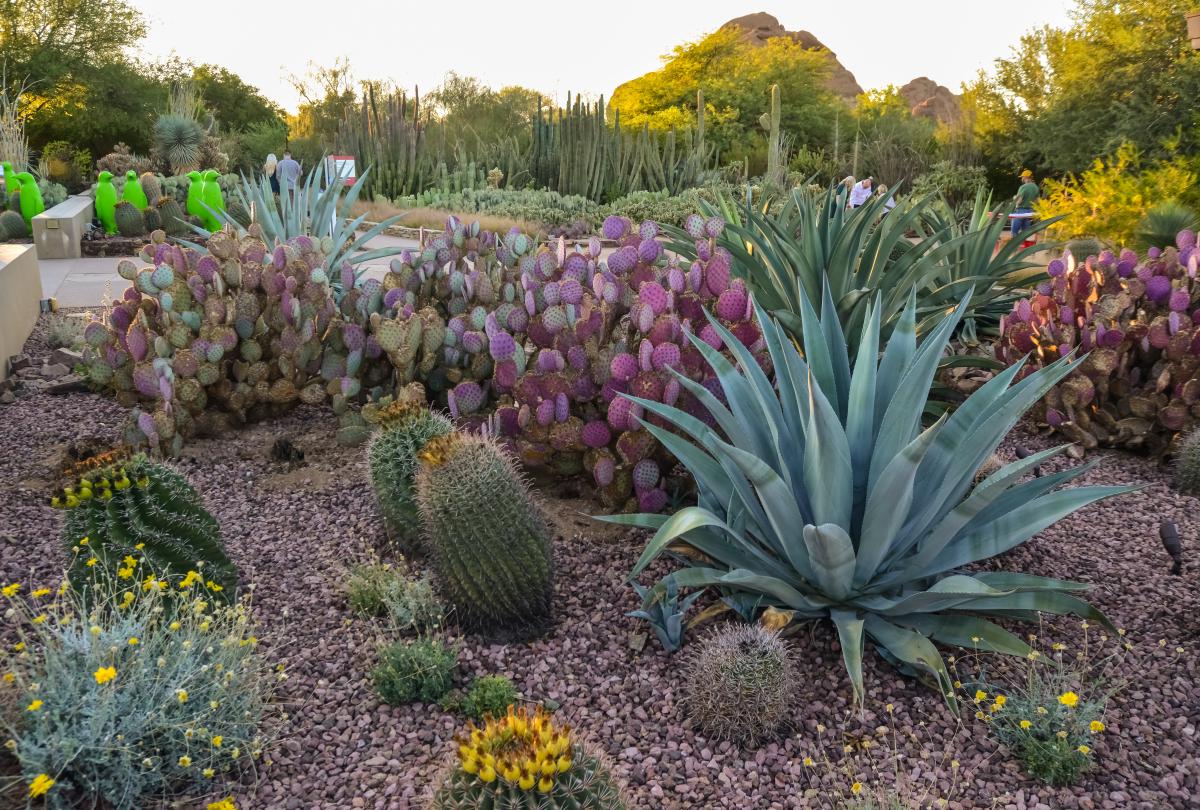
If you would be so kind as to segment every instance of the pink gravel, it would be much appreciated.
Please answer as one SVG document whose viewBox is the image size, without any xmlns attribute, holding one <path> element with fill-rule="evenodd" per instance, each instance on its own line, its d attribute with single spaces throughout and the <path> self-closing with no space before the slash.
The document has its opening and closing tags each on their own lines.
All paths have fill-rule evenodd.
<svg viewBox="0 0 1200 810">
<path fill-rule="evenodd" d="M 1096 753 L 1099 765 L 1073 788 L 1053 789 L 1029 780 L 969 714 L 959 724 L 934 692 L 899 676 L 869 650 L 866 711 L 850 712 L 850 692 L 833 633 L 826 625 L 805 626 L 792 638 L 802 685 L 789 734 L 747 750 L 700 738 L 685 725 L 676 703 L 682 661 L 665 656 L 652 637 L 640 653 L 628 642 L 646 627 L 622 614 L 632 608 L 632 592 L 624 582 L 644 538 L 587 519 L 582 512 L 597 508 L 585 501 L 547 498 L 560 535 L 555 542 L 557 626 L 547 637 L 526 645 L 491 645 L 463 638 L 462 681 L 483 673 L 505 673 L 529 700 L 556 700 L 570 723 L 609 754 L 636 808 L 760 808 L 839 807 L 851 780 L 870 776 L 864 768 L 804 767 L 804 756 L 841 761 L 842 746 L 889 722 L 883 706 L 893 703 L 898 763 L 876 762 L 876 776 L 889 783 L 898 771 L 953 808 L 1180 808 L 1200 806 L 1200 683 L 1198 502 L 1171 490 L 1168 473 L 1145 459 L 1105 451 L 1085 483 L 1145 482 L 1146 490 L 1088 508 L 1000 560 L 1005 568 L 1093 583 L 1091 598 L 1138 646 L 1126 667 L 1130 686 L 1115 699 Z M 280 739 L 254 784 L 228 786 L 242 808 L 404 808 L 421 806 L 461 720 L 433 706 L 388 707 L 373 694 L 368 678 L 381 628 L 351 613 L 342 593 L 346 564 L 385 547 L 381 522 L 368 486 L 363 451 L 335 445 L 333 415 L 307 406 L 273 422 L 189 445 L 175 465 L 191 479 L 221 523 L 230 553 L 254 591 L 263 653 L 290 674 L 279 695 L 288 718 L 275 720 Z M 58 543 L 61 515 L 45 504 L 54 458 L 68 442 L 93 436 L 116 437 L 125 413 L 114 402 L 88 393 L 58 396 L 37 393 L 0 410 L 0 578 L 50 581 L 66 559 Z M 1176 520 L 1184 541 L 1185 575 L 1174 577 L 1156 531 L 1162 519 Z M 278 436 L 288 436 L 304 451 L 308 465 L 289 472 L 267 454 Z M 1071 645 L 1083 636 L 1076 621 L 1061 621 L 1050 634 Z M 1019 431 L 1001 451 L 1012 458 L 1014 440 L 1039 448 L 1047 442 Z M 26 349 L 36 357 L 44 352 L 35 337 Z"/>
</svg>

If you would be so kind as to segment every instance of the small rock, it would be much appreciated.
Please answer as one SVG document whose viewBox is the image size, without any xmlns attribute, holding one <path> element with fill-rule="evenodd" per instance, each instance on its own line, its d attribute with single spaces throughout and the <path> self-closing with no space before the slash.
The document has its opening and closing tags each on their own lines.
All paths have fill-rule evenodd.
<svg viewBox="0 0 1200 810">
<path fill-rule="evenodd" d="M 9 367 L 10 371 L 14 372 L 31 367 L 31 360 L 27 354 L 19 354 L 18 355 L 14 355 L 9 358 Z"/>
<path fill-rule="evenodd" d="M 72 369 L 77 363 L 82 362 L 82 353 L 66 348 L 59 348 L 54 350 L 51 356 L 52 363 L 62 364 Z"/>
<path fill-rule="evenodd" d="M 45 364 L 41 370 L 41 376 L 48 379 L 58 379 L 70 374 L 70 367 L 61 363 Z"/>
<path fill-rule="evenodd" d="M 8 405 L 13 403 L 17 400 L 11 390 L 4 390 L 0 395 L 0 404 Z"/>
<path fill-rule="evenodd" d="M 88 389 L 86 380 L 82 376 L 74 374 L 70 374 L 49 385 L 45 390 L 51 394 L 62 394 L 87 391 Z"/>
</svg>

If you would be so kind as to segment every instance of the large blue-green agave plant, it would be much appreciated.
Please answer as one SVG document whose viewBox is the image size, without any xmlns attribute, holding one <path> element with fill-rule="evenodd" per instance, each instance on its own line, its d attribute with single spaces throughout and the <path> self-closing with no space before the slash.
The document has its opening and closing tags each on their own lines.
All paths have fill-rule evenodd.
<svg viewBox="0 0 1200 810">
<path fill-rule="evenodd" d="M 835 624 L 856 698 L 862 699 L 865 640 L 905 673 L 933 679 L 952 702 L 952 679 L 934 642 L 1018 655 L 1028 655 L 1029 645 L 991 619 L 1035 620 L 1037 613 L 1072 614 L 1108 623 L 1101 613 L 1077 595 L 1087 585 L 1020 573 L 965 570 L 968 566 L 1006 552 L 1083 506 L 1134 489 L 1123 486 L 1060 487 L 1090 469 L 1091 464 L 1035 478 L 1025 475 L 1067 446 L 1048 449 L 1003 467 L 973 487 L 974 474 L 1027 409 L 1070 372 L 1076 362 L 1067 357 L 1016 382 L 1023 363 L 1010 366 L 925 430 L 921 414 L 944 347 L 970 302 L 966 299 L 917 345 L 915 300 L 910 299 L 880 357 L 880 305 L 868 306 L 854 364 L 833 303 L 826 290 L 820 317 L 801 291 L 804 356 L 765 311 L 757 312 L 774 366 L 774 384 L 732 334 L 712 323 L 736 358 L 736 366 L 698 337 L 692 340 L 718 374 L 728 405 L 684 376 L 679 381 L 711 411 L 719 430 L 673 407 L 647 400 L 636 401 L 692 439 L 652 424 L 645 425 L 694 475 L 699 502 L 672 515 L 614 516 L 608 520 L 657 530 L 632 571 L 632 579 L 663 553 L 679 549 L 684 568 L 673 573 L 680 586 L 716 587 L 746 613 L 770 606 L 793 612 L 796 619 L 829 619 Z"/>
</svg>

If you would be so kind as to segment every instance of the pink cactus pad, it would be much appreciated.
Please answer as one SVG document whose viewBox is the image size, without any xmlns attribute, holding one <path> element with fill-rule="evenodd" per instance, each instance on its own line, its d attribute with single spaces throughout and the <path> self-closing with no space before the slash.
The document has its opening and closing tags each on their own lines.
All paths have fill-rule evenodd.
<svg viewBox="0 0 1200 810">
<path fill-rule="evenodd" d="M 653 514 L 662 511 L 666 506 L 668 502 L 668 498 L 666 492 L 662 489 L 657 488 L 637 492 L 638 507 L 641 512 Z"/>
<path fill-rule="evenodd" d="M 662 248 L 660 243 L 656 239 L 645 239 L 639 244 L 637 250 L 638 258 L 642 263 L 652 264 L 658 260 L 662 253 Z"/>
<path fill-rule="evenodd" d="M 616 468 L 615 460 L 609 456 L 602 456 L 596 460 L 592 470 L 593 478 L 598 486 L 605 487 L 609 486 L 614 480 Z"/>
<path fill-rule="evenodd" d="M 720 294 L 715 309 L 717 316 L 725 321 L 739 321 L 744 318 L 748 300 L 744 288 L 731 287 Z"/>
<path fill-rule="evenodd" d="M 658 463 L 652 459 L 644 459 L 635 464 L 632 474 L 632 478 L 635 489 L 638 493 L 654 488 L 658 483 L 661 475 Z"/>
<path fill-rule="evenodd" d="M 626 353 L 621 353 L 614 356 L 610 364 L 610 372 L 613 379 L 623 382 L 627 382 L 632 379 L 638 372 L 638 364 L 637 359 L 630 354 Z"/>
<path fill-rule="evenodd" d="M 638 253 L 635 247 L 627 245 L 618 249 L 611 254 L 608 259 L 608 268 L 614 273 L 622 275 L 632 270 L 638 262 Z"/>
<path fill-rule="evenodd" d="M 610 426 L 615 430 L 620 431 L 633 430 L 638 427 L 637 419 L 641 414 L 641 407 L 625 396 L 618 396 L 609 405 L 607 417 Z"/>
<path fill-rule="evenodd" d="M 639 300 L 646 306 L 652 310 L 655 316 L 663 313 L 668 307 L 670 297 L 667 291 L 659 283 L 652 281 L 642 284 L 638 291 Z"/>
<path fill-rule="evenodd" d="M 592 448 L 598 448 L 607 446 L 611 440 L 611 432 L 607 423 L 599 420 L 594 420 L 585 424 L 582 430 L 582 439 L 585 445 Z"/>
<path fill-rule="evenodd" d="M 630 221 L 623 217 L 613 215 L 608 217 L 603 221 L 602 228 L 602 232 L 605 238 L 611 240 L 617 240 L 622 238 L 629 232 L 631 225 Z"/>
<path fill-rule="evenodd" d="M 643 371 L 647 371 L 653 369 L 653 345 L 649 340 L 643 339 L 639 346 L 639 366 Z"/>
<path fill-rule="evenodd" d="M 680 363 L 680 351 L 679 346 L 673 343 L 662 343 L 654 347 L 652 354 L 652 365 L 654 369 L 658 370 L 677 367 Z"/>
<path fill-rule="evenodd" d="M 570 404 L 567 395 L 561 391 L 555 396 L 554 403 L 554 417 L 556 422 L 565 422 L 568 418 L 570 414 Z"/>
<path fill-rule="evenodd" d="M 555 418 L 555 404 L 554 400 L 542 400 L 537 406 L 535 413 L 537 423 L 543 427 L 548 426 L 554 422 Z"/>
<path fill-rule="evenodd" d="M 506 360 L 512 358 L 518 348 L 515 339 L 508 333 L 502 330 L 498 330 L 491 334 L 489 345 L 489 351 L 494 360 Z"/>
</svg>

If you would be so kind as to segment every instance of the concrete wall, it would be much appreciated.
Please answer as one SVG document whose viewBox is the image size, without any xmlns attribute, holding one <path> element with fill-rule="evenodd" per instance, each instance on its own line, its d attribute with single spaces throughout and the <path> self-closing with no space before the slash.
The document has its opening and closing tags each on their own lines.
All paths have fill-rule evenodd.
<svg viewBox="0 0 1200 810">
<path fill-rule="evenodd" d="M 8 373 L 7 362 L 9 357 L 20 353 L 39 316 L 42 290 L 35 246 L 20 244 L 0 244 L 0 380 L 6 379 Z"/>
<path fill-rule="evenodd" d="M 37 248 L 37 254 L 40 259 L 81 258 L 81 239 L 94 215 L 94 200 L 88 196 L 70 196 L 62 203 L 32 218 L 32 226 L 34 242 Z"/>
</svg>

